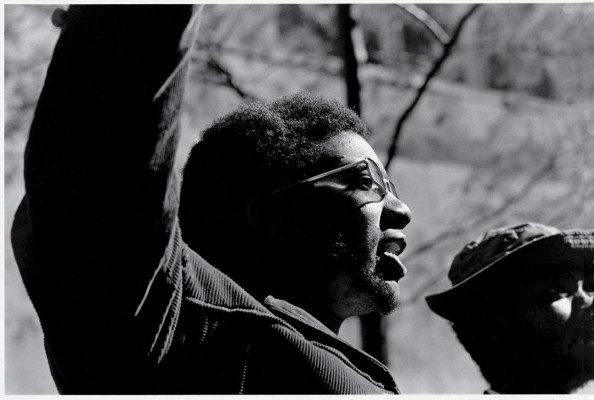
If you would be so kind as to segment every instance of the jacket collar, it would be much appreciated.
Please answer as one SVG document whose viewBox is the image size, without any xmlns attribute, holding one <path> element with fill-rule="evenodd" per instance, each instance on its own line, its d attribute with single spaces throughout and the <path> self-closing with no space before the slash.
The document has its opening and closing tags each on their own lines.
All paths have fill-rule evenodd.
<svg viewBox="0 0 594 400">
<path fill-rule="evenodd" d="M 277 299 L 272 296 L 268 296 L 264 301 L 264 305 L 271 311 L 278 316 L 290 322 L 292 321 L 296 321 L 309 327 L 338 339 L 338 336 L 318 320 L 306 311 L 299 307 L 280 299 Z"/>
<path fill-rule="evenodd" d="M 381 382 L 387 390 L 400 392 L 389 370 L 381 363 L 371 356 L 342 339 L 309 313 L 301 308 L 294 305 L 283 300 L 268 296 L 264 301 L 264 305 L 276 316 L 286 321 L 290 324 L 299 327 L 298 331 L 309 339 L 325 344 L 339 351 L 355 365 L 359 366 L 360 370 L 365 371 L 370 373 L 370 377 L 377 382 Z"/>
</svg>

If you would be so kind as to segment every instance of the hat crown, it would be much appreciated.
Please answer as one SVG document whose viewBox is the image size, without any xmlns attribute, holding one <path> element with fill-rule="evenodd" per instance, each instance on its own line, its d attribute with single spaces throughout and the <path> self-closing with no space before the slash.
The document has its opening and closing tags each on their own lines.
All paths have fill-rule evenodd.
<svg viewBox="0 0 594 400">
<path fill-rule="evenodd" d="M 518 248 L 527 244 L 535 240 L 561 233 L 557 228 L 531 222 L 518 225 L 489 230 L 478 239 L 466 245 L 455 257 L 452 263 L 448 276 L 454 286 L 469 278 L 495 262 L 506 256 Z"/>
</svg>

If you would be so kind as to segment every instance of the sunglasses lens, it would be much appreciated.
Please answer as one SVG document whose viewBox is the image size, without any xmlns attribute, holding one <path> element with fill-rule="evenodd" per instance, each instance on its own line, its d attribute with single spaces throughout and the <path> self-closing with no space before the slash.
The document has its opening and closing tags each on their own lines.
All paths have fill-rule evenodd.
<svg viewBox="0 0 594 400">
<path fill-rule="evenodd" d="M 373 180 L 378 184 L 384 189 L 386 189 L 384 183 L 383 175 L 382 174 L 378 167 L 373 163 L 372 162 L 368 162 L 369 170 Z"/>
<path fill-rule="evenodd" d="M 369 160 L 367 164 L 368 164 L 370 173 L 373 179 L 384 191 L 383 196 L 387 193 L 393 193 L 398 198 L 395 188 L 393 184 L 382 172 L 378 165 L 373 161 Z"/>
<path fill-rule="evenodd" d="M 395 197 L 399 198 L 398 193 L 397 195 L 396 189 L 394 185 L 390 180 L 389 183 L 389 187 L 392 194 L 394 194 Z"/>
</svg>

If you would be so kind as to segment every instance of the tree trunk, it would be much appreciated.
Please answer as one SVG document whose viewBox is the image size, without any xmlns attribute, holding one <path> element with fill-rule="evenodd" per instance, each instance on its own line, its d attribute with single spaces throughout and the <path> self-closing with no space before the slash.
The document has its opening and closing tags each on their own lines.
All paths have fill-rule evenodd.
<svg viewBox="0 0 594 400">
<path fill-rule="evenodd" d="M 355 31 L 356 24 L 351 14 L 351 4 L 341 4 L 337 6 L 337 18 L 339 26 L 339 37 L 340 49 L 343 60 L 343 74 L 345 81 L 347 96 L 347 106 L 360 115 L 361 109 L 360 93 L 361 87 L 358 75 L 359 64 L 356 53 L 355 44 L 353 38 Z"/>
</svg>

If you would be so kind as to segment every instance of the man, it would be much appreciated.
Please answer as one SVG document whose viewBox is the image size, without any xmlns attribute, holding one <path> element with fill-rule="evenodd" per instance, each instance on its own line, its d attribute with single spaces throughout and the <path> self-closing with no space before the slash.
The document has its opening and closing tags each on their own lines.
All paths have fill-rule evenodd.
<svg viewBox="0 0 594 400">
<path fill-rule="evenodd" d="M 385 366 L 335 336 L 344 318 L 374 311 L 390 312 L 399 304 L 398 281 L 406 272 L 398 257 L 406 245 L 402 229 L 410 220 L 410 210 L 398 197 L 379 160 L 364 138 L 369 131 L 355 114 L 335 102 L 302 93 L 267 104 L 251 104 L 215 122 L 192 151 L 185 169 L 178 217 L 178 194 L 172 166 L 177 142 L 180 104 L 188 54 L 178 53 L 178 44 L 191 15 L 190 6 L 73 6 L 58 20 L 64 22 L 32 125 L 25 156 L 26 193 L 13 224 L 13 246 L 23 279 L 40 319 L 52 373 L 60 393 L 398 393 L 398 387 Z"/>
<path fill-rule="evenodd" d="M 526 394 L 571 393 L 594 378 L 594 230 L 561 230 L 540 224 L 527 223 L 519 225 L 491 230 L 477 240 L 470 243 L 454 258 L 449 274 L 453 286 L 449 290 L 427 297 L 428 306 L 439 315 L 449 320 L 460 341 L 479 366 L 483 375 L 491 387 L 486 393 Z"/>
</svg>

